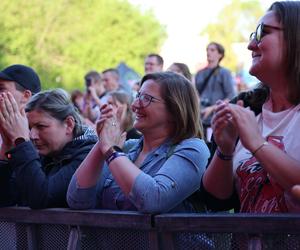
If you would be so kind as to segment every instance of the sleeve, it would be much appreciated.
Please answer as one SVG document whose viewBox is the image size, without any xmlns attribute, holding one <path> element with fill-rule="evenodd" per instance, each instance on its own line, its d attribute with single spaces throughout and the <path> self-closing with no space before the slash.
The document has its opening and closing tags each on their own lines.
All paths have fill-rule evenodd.
<svg viewBox="0 0 300 250">
<path fill-rule="evenodd" d="M 238 196 L 234 187 L 234 191 L 231 197 L 227 199 L 219 199 L 214 196 L 208 192 L 207 191 L 204 186 L 201 179 L 201 187 L 199 191 L 200 192 L 197 192 L 198 199 L 201 199 L 204 203 L 208 211 L 216 212 L 219 211 L 226 211 L 232 209 L 233 209 L 237 212 L 239 211 L 240 205 Z"/>
<path fill-rule="evenodd" d="M 67 193 L 67 201 L 70 208 L 75 209 L 81 210 L 88 209 L 92 209 L 97 208 L 101 206 L 99 198 L 100 200 L 101 198 L 101 194 L 105 180 L 109 174 L 109 169 L 106 164 L 104 164 L 100 179 L 95 186 L 88 188 L 82 188 L 78 186 L 76 175 L 73 175 L 73 176 L 69 185 Z"/>
<path fill-rule="evenodd" d="M 1 189 L 0 196 L 0 207 L 13 205 L 12 195 L 11 192 L 14 191 L 10 189 L 10 184 L 12 172 L 11 168 L 7 161 L 1 160 L 0 161 L 0 191 Z"/>
<path fill-rule="evenodd" d="M 224 69 L 223 74 L 223 85 L 224 97 L 225 95 L 224 99 L 232 99 L 236 94 L 234 88 L 234 81 L 232 76 L 229 70 Z"/>
<path fill-rule="evenodd" d="M 167 160 L 155 175 L 151 176 L 143 172 L 136 178 L 132 189 L 129 195 L 130 199 L 139 211 L 149 213 L 158 213 L 167 212 L 182 202 L 200 187 L 200 181 L 205 169 L 209 155 L 207 147 L 203 141 L 198 139 L 185 140 L 185 141 L 177 146 L 174 152 Z"/>
<path fill-rule="evenodd" d="M 78 154 L 72 156 L 71 160 L 66 162 L 64 166 L 60 161 L 59 166 L 52 165 L 51 168 L 59 167 L 58 171 L 52 175 L 48 176 L 45 173 L 42 168 L 42 164 L 39 156 L 32 142 L 24 142 L 19 145 L 10 151 L 11 158 L 9 161 L 10 164 L 16 172 L 16 183 L 22 195 L 28 203 L 31 208 L 63 207 L 67 207 L 66 194 L 69 183 L 73 174 L 88 153 L 91 147 L 85 147 L 78 152 Z"/>
</svg>

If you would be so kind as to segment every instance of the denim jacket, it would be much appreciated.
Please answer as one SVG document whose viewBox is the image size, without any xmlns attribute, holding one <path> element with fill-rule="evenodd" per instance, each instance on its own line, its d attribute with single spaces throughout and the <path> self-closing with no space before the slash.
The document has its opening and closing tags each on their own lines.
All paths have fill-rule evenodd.
<svg viewBox="0 0 300 250">
<path fill-rule="evenodd" d="M 149 153 L 140 167 L 142 171 L 136 178 L 131 191 L 128 196 L 124 194 L 116 182 L 107 165 L 105 164 L 97 185 L 89 188 L 79 188 L 75 176 L 71 179 L 67 196 L 68 203 L 71 208 L 78 209 L 86 209 L 97 208 L 121 210 L 135 210 L 148 213 L 179 212 L 192 212 L 193 209 L 191 205 L 186 199 L 200 187 L 200 181 L 205 169 L 209 156 L 209 151 L 204 141 L 197 138 L 185 139 L 174 148 L 170 142 L 166 142 Z M 144 138 L 140 138 L 128 152 L 128 158 L 133 162 L 136 160 L 142 148 Z M 125 145 L 132 143 L 131 139 Z M 172 149 L 171 156 L 169 154 Z"/>
</svg>

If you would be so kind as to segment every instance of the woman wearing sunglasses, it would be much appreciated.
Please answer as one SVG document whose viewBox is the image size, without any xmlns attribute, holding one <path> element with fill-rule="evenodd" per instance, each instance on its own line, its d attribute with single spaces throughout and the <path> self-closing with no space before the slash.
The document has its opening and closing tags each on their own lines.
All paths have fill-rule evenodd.
<svg viewBox="0 0 300 250">
<path fill-rule="evenodd" d="M 273 3 L 267 12 L 260 20 L 256 31 L 251 34 L 248 48 L 252 53 L 252 65 L 249 72 L 261 81 L 260 86 L 252 91 L 241 95 L 236 98 L 237 104 L 230 104 L 220 101 L 217 106 L 213 121 L 214 138 L 217 145 L 215 154 L 208 168 L 203 177 L 202 183 L 210 198 L 218 198 L 210 204 L 214 209 L 226 209 L 219 205 L 230 197 L 238 197 L 238 203 L 241 212 L 270 213 L 300 211 L 300 203 L 291 194 L 291 188 L 296 184 L 300 184 L 300 135 L 299 131 L 300 117 L 300 29 L 300 1 L 283 1 Z M 227 208 L 229 208 L 234 204 L 230 203 Z"/>
<path fill-rule="evenodd" d="M 77 209 L 100 208 L 122 210 L 136 210 L 149 213 L 176 212 L 195 211 L 187 198 L 200 187 L 200 179 L 205 169 L 209 155 L 208 149 L 202 138 L 202 129 L 199 122 L 199 110 L 196 91 L 187 79 L 175 73 L 170 72 L 146 74 L 141 81 L 141 87 L 132 105 L 132 109 L 135 113 L 134 127 L 142 133 L 143 137 L 135 141 L 130 151 L 126 155 L 118 146 L 123 137 L 118 118 L 110 105 L 102 107 L 101 116 L 97 124 L 97 130 L 99 141 L 73 176 L 68 190 L 67 199 L 70 207 Z"/>
</svg>

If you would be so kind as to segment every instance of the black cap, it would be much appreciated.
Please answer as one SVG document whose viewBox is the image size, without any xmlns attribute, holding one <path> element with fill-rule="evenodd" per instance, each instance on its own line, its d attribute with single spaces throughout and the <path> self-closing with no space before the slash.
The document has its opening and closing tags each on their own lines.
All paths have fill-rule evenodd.
<svg viewBox="0 0 300 250">
<path fill-rule="evenodd" d="M 20 85 L 24 88 L 31 91 L 32 93 L 36 93 L 40 91 L 41 91 L 41 85 L 39 77 L 35 71 L 31 68 L 27 66 L 19 64 L 15 64 L 17 65 L 12 65 L 6 68 L 0 72 L 0 79 L 17 82 Z"/>
</svg>

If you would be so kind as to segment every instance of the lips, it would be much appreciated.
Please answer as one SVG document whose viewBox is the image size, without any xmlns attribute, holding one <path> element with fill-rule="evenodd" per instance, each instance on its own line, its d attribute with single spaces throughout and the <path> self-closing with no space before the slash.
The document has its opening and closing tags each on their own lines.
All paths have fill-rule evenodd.
<svg viewBox="0 0 300 250">
<path fill-rule="evenodd" d="M 252 54 L 252 58 L 259 57 L 261 56 L 261 54 L 253 53 Z"/>
</svg>

